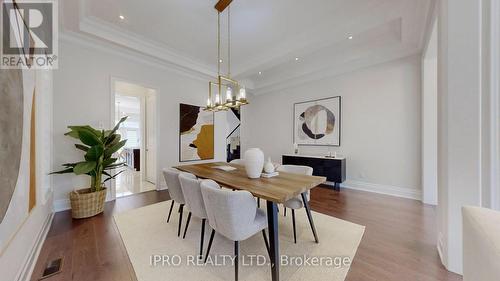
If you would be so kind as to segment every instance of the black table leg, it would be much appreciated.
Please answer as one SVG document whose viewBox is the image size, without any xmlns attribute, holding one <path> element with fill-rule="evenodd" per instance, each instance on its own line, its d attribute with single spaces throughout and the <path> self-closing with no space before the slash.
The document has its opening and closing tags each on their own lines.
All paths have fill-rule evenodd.
<svg viewBox="0 0 500 281">
<path fill-rule="evenodd" d="M 306 193 L 305 192 L 301 194 L 301 195 L 304 205 L 307 215 L 315 240 L 316 243 L 319 243 L 319 241 L 315 227 L 313 219 L 311 214 L 309 205 L 306 197 Z"/>
<path fill-rule="evenodd" d="M 268 230 L 269 230 L 270 253 L 271 267 L 272 281 L 279 281 L 279 272 L 280 256 L 279 252 L 278 225 L 277 208 L 277 204 L 271 201 L 267 201 Z"/>
<path fill-rule="evenodd" d="M 334 185 L 334 190 L 336 191 L 340 191 L 340 183 L 337 183 L 337 181 Z"/>
</svg>

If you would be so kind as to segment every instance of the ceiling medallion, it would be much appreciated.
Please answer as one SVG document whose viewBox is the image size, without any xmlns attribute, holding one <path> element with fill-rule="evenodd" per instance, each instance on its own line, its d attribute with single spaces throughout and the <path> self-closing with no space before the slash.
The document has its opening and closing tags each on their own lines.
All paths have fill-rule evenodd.
<svg viewBox="0 0 500 281">
<path fill-rule="evenodd" d="M 235 80 L 231 78 L 231 55 L 230 42 L 231 38 L 230 33 L 230 6 L 231 0 L 221 0 L 214 6 L 218 13 L 217 24 L 217 49 L 218 53 L 217 58 L 217 76 L 216 81 L 209 81 L 209 88 L 207 104 L 204 110 L 209 111 L 225 111 L 231 108 L 240 108 L 240 106 L 248 104 L 248 100 L 246 98 L 246 91 L 245 87 Z M 221 14 L 227 7 L 228 30 L 227 28 L 228 36 L 228 49 L 227 56 L 228 70 L 227 75 L 221 75 L 221 64 L 223 60 L 221 58 L 221 19 L 220 21 Z M 225 90 L 225 95 L 222 94 Z"/>
</svg>

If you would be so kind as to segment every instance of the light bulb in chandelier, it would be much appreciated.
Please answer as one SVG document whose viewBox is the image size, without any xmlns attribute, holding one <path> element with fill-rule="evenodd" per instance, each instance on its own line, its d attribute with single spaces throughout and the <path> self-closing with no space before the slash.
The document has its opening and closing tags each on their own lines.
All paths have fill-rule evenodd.
<svg viewBox="0 0 500 281">
<path fill-rule="evenodd" d="M 230 87 L 228 87 L 226 93 L 226 101 L 232 101 L 232 88 Z"/>
<path fill-rule="evenodd" d="M 207 107 L 210 107 L 211 105 L 211 100 L 209 97 L 207 100 Z"/>
<path fill-rule="evenodd" d="M 246 99 L 246 90 L 243 86 L 241 89 L 240 87 L 240 91 L 239 93 L 240 99 Z"/>
<path fill-rule="evenodd" d="M 215 104 L 218 105 L 220 104 L 220 98 L 218 93 L 215 97 Z"/>
</svg>

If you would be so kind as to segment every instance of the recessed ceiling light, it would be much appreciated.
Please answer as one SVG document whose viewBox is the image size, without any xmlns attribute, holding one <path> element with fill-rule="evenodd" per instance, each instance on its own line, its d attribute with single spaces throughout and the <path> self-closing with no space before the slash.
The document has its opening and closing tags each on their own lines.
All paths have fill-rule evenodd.
<svg viewBox="0 0 500 281">
<path fill-rule="evenodd" d="M 222 63 L 224 61 L 221 59 L 219 59 L 219 62 Z"/>
<path fill-rule="evenodd" d="M 124 20 L 126 18 L 122 15 L 119 15 L 120 20 Z"/>
<path fill-rule="evenodd" d="M 260 75 L 262 75 L 262 72 L 260 71 L 257 73 Z"/>
<path fill-rule="evenodd" d="M 350 34 L 348 37 L 349 40 L 352 40 L 353 38 L 352 34 L 351 36 Z"/>
<path fill-rule="evenodd" d="M 297 57 L 295 57 L 295 61 L 299 61 L 299 58 Z"/>
</svg>

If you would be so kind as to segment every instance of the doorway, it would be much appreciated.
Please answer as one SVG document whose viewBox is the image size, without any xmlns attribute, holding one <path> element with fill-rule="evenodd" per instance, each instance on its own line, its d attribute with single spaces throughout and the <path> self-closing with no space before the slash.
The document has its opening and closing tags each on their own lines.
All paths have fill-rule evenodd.
<svg viewBox="0 0 500 281">
<path fill-rule="evenodd" d="M 120 162 L 125 162 L 126 166 L 121 174 L 117 176 L 112 188 L 115 198 L 153 190 L 156 190 L 156 176 L 157 164 L 156 153 L 157 149 L 156 144 L 156 126 L 157 122 L 156 113 L 156 90 L 136 84 L 124 81 L 114 80 L 112 83 L 112 89 L 114 100 L 113 120 L 115 125 L 123 116 L 128 116 L 127 120 L 123 123 L 118 131 L 122 138 L 127 140 L 125 146 L 117 152 L 117 156 Z"/>
</svg>

